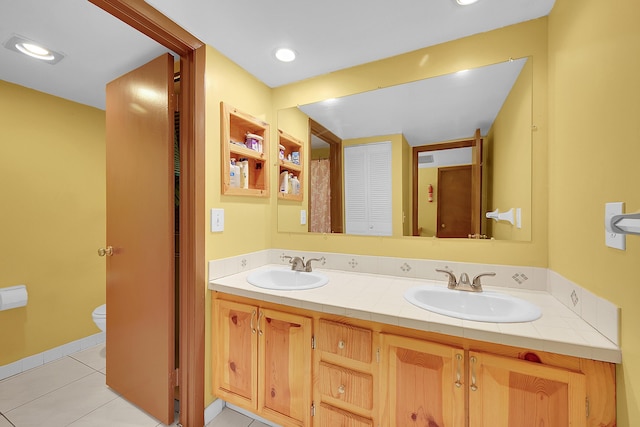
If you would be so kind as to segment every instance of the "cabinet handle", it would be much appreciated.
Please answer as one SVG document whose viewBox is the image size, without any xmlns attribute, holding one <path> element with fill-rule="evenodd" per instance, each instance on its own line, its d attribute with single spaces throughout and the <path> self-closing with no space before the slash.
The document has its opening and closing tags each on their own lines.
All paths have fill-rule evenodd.
<svg viewBox="0 0 640 427">
<path fill-rule="evenodd" d="M 263 331 L 261 328 L 261 320 L 264 316 L 264 312 L 262 311 L 260 311 L 258 319 L 258 331 L 259 335 L 263 335 Z"/>
<path fill-rule="evenodd" d="M 342 340 L 341 339 L 338 343 L 338 348 L 340 349 L 344 349 L 346 345 L 346 343 Z"/>
<path fill-rule="evenodd" d="M 461 364 L 463 357 L 461 354 L 456 354 L 457 365 L 456 376 L 455 386 L 459 388 L 462 385 L 461 380 Z"/>
<path fill-rule="evenodd" d="M 470 388 L 473 392 L 478 390 L 478 386 L 476 384 L 476 362 L 477 360 L 475 356 L 470 357 L 471 367 L 471 383 Z"/>
<path fill-rule="evenodd" d="M 254 322 L 254 318 L 256 314 L 256 310 L 253 310 L 251 316 L 250 325 L 251 331 L 254 335 L 256 332 L 256 330 L 253 323 Z"/>
<path fill-rule="evenodd" d="M 340 394 L 344 394 L 345 392 L 345 387 L 344 385 L 340 385 L 338 388 L 338 393 Z"/>
</svg>

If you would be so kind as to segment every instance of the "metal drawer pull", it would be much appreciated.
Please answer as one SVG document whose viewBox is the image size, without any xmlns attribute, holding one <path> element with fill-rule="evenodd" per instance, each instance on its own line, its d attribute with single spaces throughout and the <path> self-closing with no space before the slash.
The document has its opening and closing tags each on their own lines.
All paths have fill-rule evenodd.
<svg viewBox="0 0 640 427">
<path fill-rule="evenodd" d="M 345 387 L 344 385 L 340 385 L 338 388 L 338 393 L 340 394 L 344 394 L 345 392 Z"/>
<path fill-rule="evenodd" d="M 344 349 L 346 345 L 344 341 L 342 340 L 341 339 L 338 343 L 338 348 L 340 349 Z"/>
<path fill-rule="evenodd" d="M 455 386 L 459 388 L 462 385 L 461 380 L 461 362 L 463 358 L 464 357 L 460 354 L 456 354 L 457 366 L 456 377 Z"/>
<path fill-rule="evenodd" d="M 472 356 L 470 359 L 471 363 L 471 383 L 470 388 L 473 392 L 478 390 L 478 386 L 476 384 L 476 361 L 477 361 L 476 357 Z"/>
<path fill-rule="evenodd" d="M 259 335 L 263 335 L 263 331 L 261 328 L 261 320 L 264 316 L 264 312 L 262 311 L 260 311 L 258 319 L 258 331 Z"/>
</svg>

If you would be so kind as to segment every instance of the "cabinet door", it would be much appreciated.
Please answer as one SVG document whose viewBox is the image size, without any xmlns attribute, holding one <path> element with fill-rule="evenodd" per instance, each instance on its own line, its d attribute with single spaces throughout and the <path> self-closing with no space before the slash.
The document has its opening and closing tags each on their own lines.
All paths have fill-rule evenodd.
<svg viewBox="0 0 640 427">
<path fill-rule="evenodd" d="M 214 388 L 215 394 L 227 401 L 249 409 L 257 410 L 257 357 L 258 353 L 257 324 L 257 308 L 253 306 L 221 300 L 215 300 L 213 322 Z"/>
<path fill-rule="evenodd" d="M 473 352 L 469 353 L 469 427 L 491 426 L 495 427 L 586 426 L 585 402 L 586 394 L 584 374 L 574 372 L 559 368 L 521 360 Z"/>
<path fill-rule="evenodd" d="M 382 334 L 381 387 L 381 395 L 383 425 L 394 426 L 429 426 L 452 427 L 464 426 L 465 419 L 464 378 L 464 354 L 463 350 L 452 347 L 399 336 Z"/>
<path fill-rule="evenodd" d="M 310 425 L 311 401 L 311 354 L 312 322 L 310 318 L 261 308 L 259 315 L 259 336 L 260 346 L 259 369 L 259 403 L 260 411 L 272 419 L 282 424 L 289 425 Z"/>
</svg>

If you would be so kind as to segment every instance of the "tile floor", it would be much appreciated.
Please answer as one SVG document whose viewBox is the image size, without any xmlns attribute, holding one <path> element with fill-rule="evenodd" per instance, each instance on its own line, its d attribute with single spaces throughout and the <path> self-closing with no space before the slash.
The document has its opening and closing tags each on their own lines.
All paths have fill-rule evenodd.
<svg viewBox="0 0 640 427">
<path fill-rule="evenodd" d="M 0 381 L 0 427 L 157 427 L 164 425 L 125 400 L 105 385 L 106 358 L 105 344 L 101 344 Z M 268 427 L 262 423 L 230 409 L 226 409 L 205 427 Z"/>
</svg>

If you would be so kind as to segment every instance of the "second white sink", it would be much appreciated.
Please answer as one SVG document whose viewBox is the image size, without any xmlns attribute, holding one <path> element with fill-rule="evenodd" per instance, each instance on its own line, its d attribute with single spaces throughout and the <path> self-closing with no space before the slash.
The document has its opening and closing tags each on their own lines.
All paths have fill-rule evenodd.
<svg viewBox="0 0 640 427">
<path fill-rule="evenodd" d="M 275 290 L 302 290 L 316 288 L 323 286 L 328 282 L 328 277 L 322 273 L 316 272 L 306 272 L 294 271 L 288 268 L 279 269 L 275 268 L 253 272 L 247 276 L 247 281 L 251 284 L 258 287 Z"/>
<path fill-rule="evenodd" d="M 466 320 L 501 323 L 534 321 L 541 316 L 541 310 L 533 304 L 525 300 L 502 293 L 489 291 L 473 292 L 454 290 L 442 286 L 428 285 L 422 285 L 408 289 L 404 295 L 405 299 L 411 303 L 426 310 L 445 315 Z"/>
</svg>

